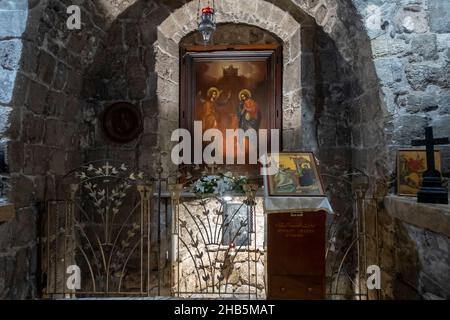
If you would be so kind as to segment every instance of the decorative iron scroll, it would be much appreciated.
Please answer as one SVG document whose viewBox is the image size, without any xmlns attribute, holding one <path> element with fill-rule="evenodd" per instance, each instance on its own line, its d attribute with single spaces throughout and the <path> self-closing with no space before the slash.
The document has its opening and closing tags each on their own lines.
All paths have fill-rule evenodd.
<svg viewBox="0 0 450 320">
<path fill-rule="evenodd" d="M 265 299 L 265 284 L 264 217 L 262 199 L 254 197 L 258 186 L 244 185 L 245 195 L 234 197 L 231 201 L 225 197 L 199 197 L 183 195 L 183 185 L 169 185 L 166 178 L 151 179 L 142 172 L 136 172 L 124 164 L 113 165 L 112 162 L 102 161 L 83 166 L 70 174 L 75 183 L 65 183 L 67 198 L 47 203 L 47 212 L 43 216 L 40 244 L 42 295 L 47 298 L 81 297 L 146 296 L 170 295 L 187 298 L 230 298 Z M 335 214 L 328 227 L 327 270 L 327 297 L 331 299 L 346 297 L 360 299 L 369 299 L 370 294 L 364 286 L 365 272 L 368 264 L 378 264 L 378 205 L 386 192 L 380 191 L 369 197 L 367 191 L 368 181 L 357 182 L 358 176 L 336 177 L 342 190 L 351 190 L 355 200 L 347 206 L 354 213 L 351 221 L 340 221 L 346 214 Z M 347 225 L 350 242 L 342 247 L 336 245 L 335 240 L 342 225 Z M 81 277 L 81 285 L 78 290 L 66 285 L 72 281 L 71 266 L 78 266 Z M 375 259 L 368 259 L 367 249 L 372 249 L 376 254 Z M 367 221 L 374 219 L 374 230 L 370 230 Z"/>
<path fill-rule="evenodd" d="M 51 298 L 64 297 L 68 295 L 85 296 L 150 296 L 155 275 L 151 273 L 151 231 L 150 224 L 153 189 L 149 179 L 141 172 L 134 172 L 124 164 L 114 166 L 107 162 L 97 165 L 93 163 L 82 167 L 73 173 L 76 182 L 67 186 L 68 195 L 66 200 L 49 202 L 41 242 L 41 265 L 43 277 L 43 296 Z M 67 271 L 69 266 L 76 266 L 80 270 L 81 284 L 79 289 L 69 285 L 74 275 Z"/>
<path fill-rule="evenodd" d="M 173 243 L 174 267 L 173 295 L 181 297 L 194 298 L 233 298 L 256 299 L 265 297 L 264 268 L 264 234 L 263 230 L 264 220 L 262 209 L 262 199 L 255 200 L 248 197 L 237 197 L 230 201 L 223 198 L 210 196 L 205 198 L 185 198 L 174 201 L 175 210 L 174 221 L 176 221 L 172 239 Z"/>
</svg>

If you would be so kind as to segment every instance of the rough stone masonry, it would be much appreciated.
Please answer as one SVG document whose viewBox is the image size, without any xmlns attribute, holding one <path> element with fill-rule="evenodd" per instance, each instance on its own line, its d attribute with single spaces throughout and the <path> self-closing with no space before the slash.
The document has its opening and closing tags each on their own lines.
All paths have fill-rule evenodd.
<svg viewBox="0 0 450 320">
<path fill-rule="evenodd" d="M 14 220 L 0 225 L 0 298 L 34 298 L 39 296 L 38 247 L 39 219 L 42 215 L 46 200 L 61 198 L 58 186 L 63 175 L 83 163 L 112 156 L 152 173 L 158 150 L 168 145 L 170 128 L 178 123 L 178 47 L 196 28 L 196 5 L 191 1 L 95 0 L 0 0 L 0 126 L 1 144 L 6 150 L 8 172 L 2 172 L 2 202 L 14 203 L 18 213 Z M 433 126 L 437 136 L 450 136 L 450 91 L 449 87 L 450 37 L 450 2 L 446 0 L 266 0 L 250 1 L 224 0 L 217 4 L 221 21 L 229 31 L 243 23 L 261 29 L 251 41 L 258 42 L 258 35 L 267 32 L 276 39 L 291 39 L 284 49 L 284 63 L 287 68 L 285 85 L 289 93 L 283 102 L 287 107 L 284 117 L 289 126 L 283 131 L 284 150 L 314 149 L 321 160 L 328 192 L 336 210 L 341 213 L 339 240 L 343 245 L 352 237 L 351 224 L 352 219 L 351 190 L 337 178 L 345 172 L 356 169 L 366 172 L 371 178 L 371 193 L 375 192 L 377 183 L 389 184 L 395 171 L 396 149 L 410 146 L 410 140 L 421 137 L 425 125 Z M 418 230 L 385 214 L 380 219 L 382 244 L 380 250 L 384 282 L 383 298 L 409 297 L 418 298 L 450 296 L 448 284 L 435 285 L 440 277 L 434 273 L 448 271 L 449 237 L 424 229 Z M 105 106 L 116 101 L 128 101 L 138 105 L 144 116 L 144 132 L 138 140 L 128 145 L 113 145 L 103 138 L 98 118 Z M 66 7 L 72 4 L 80 5 L 82 15 L 82 30 L 70 32 L 66 26 Z M 443 172 L 448 176 L 450 169 L 450 147 L 442 147 Z M 430 259 L 441 267 L 434 271 L 419 263 Z M 427 257 L 422 249 L 427 238 L 432 245 L 427 246 Z M 402 251 L 409 252 L 406 260 L 398 258 Z M 298 33 L 286 31 L 300 25 Z M 219 41 L 240 42 L 230 37 Z M 418 284 L 417 277 L 429 279 Z M 406 273 L 408 263 L 414 272 Z"/>
</svg>

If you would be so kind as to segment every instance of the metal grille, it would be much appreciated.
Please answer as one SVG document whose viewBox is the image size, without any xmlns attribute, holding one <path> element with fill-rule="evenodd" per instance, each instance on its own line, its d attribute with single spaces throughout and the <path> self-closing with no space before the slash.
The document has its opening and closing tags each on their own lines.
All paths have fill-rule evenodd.
<svg viewBox="0 0 450 320">
<path fill-rule="evenodd" d="M 107 162 L 102 165 L 89 164 L 74 172 L 77 183 L 68 185 L 67 199 L 60 201 L 51 201 L 47 203 L 47 211 L 42 225 L 41 248 L 41 266 L 43 285 L 43 296 L 49 298 L 61 298 L 69 296 L 150 296 L 156 275 L 152 274 L 152 265 L 151 230 L 150 225 L 152 202 L 152 188 L 142 173 L 134 173 L 124 164 L 114 166 Z M 81 280 L 80 284 L 76 285 L 77 274 Z M 79 272 L 72 273 L 75 267 Z"/>
<path fill-rule="evenodd" d="M 231 201 L 225 197 L 203 197 L 182 195 L 183 185 L 167 185 L 167 179 L 151 179 L 143 174 L 134 172 L 124 164 L 113 165 L 105 161 L 84 166 L 72 173 L 73 183 L 66 183 L 66 197 L 60 201 L 49 201 L 41 224 L 40 249 L 42 292 L 43 298 L 88 297 L 132 297 L 169 295 L 186 298 L 265 299 L 265 283 L 264 218 L 262 198 L 255 198 L 255 187 L 244 196 L 234 197 Z M 361 299 L 378 298 L 363 287 L 365 272 L 368 264 L 378 264 L 378 204 L 384 195 L 385 191 L 368 199 L 365 192 L 367 182 L 356 184 L 354 179 L 347 184 L 353 187 L 354 201 L 348 207 L 354 210 L 354 218 L 349 224 L 349 229 L 354 229 L 354 237 L 349 245 L 339 250 L 333 249 L 339 217 L 345 216 L 336 214 L 329 225 L 327 255 L 327 299 L 352 298 Z M 67 284 L 71 282 L 71 265 L 80 269 L 81 281 L 79 289 L 70 289 Z M 376 261 L 368 261 L 367 249 L 374 246 Z M 375 230 L 368 230 L 367 221 L 373 215 Z M 168 189 L 168 193 L 161 190 Z"/>
<path fill-rule="evenodd" d="M 237 197 L 230 201 L 217 197 L 185 198 L 174 202 L 173 221 L 175 221 L 173 232 L 173 290 L 175 296 L 190 298 L 211 298 L 256 299 L 265 297 L 264 268 L 264 234 L 263 230 L 264 218 L 261 199 L 254 200 L 243 197 Z"/>
</svg>

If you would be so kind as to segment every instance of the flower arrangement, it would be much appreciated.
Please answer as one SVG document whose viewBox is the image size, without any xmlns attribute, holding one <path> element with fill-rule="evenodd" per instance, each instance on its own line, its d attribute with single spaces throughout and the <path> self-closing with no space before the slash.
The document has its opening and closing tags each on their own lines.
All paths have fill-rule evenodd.
<svg viewBox="0 0 450 320">
<path fill-rule="evenodd" d="M 236 177 L 230 172 L 224 174 L 212 175 L 207 175 L 203 176 L 195 182 L 192 186 L 193 192 L 203 194 L 217 194 L 222 195 L 227 192 L 244 193 L 243 186 L 248 183 L 247 178 L 242 176 Z"/>
</svg>

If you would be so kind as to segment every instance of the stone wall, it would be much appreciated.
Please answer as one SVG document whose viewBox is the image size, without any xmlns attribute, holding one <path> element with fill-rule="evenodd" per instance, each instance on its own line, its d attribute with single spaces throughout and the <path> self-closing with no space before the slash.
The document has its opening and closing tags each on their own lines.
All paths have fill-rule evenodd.
<svg viewBox="0 0 450 320">
<path fill-rule="evenodd" d="M 155 55 L 153 44 L 157 37 L 157 27 L 171 11 L 173 7 L 157 2 L 150 2 L 140 1 L 117 17 L 112 23 L 108 31 L 105 44 L 95 57 L 94 62 L 86 73 L 83 88 L 83 97 L 86 103 L 83 109 L 84 116 L 82 122 L 86 143 L 84 151 L 86 161 L 104 158 L 114 158 L 151 173 L 159 159 L 158 127 L 159 117 L 157 104 L 158 100 L 156 92 L 157 73 L 155 71 Z M 131 143 L 123 145 L 112 143 L 103 134 L 100 121 L 101 115 L 106 107 L 118 101 L 123 101 L 135 104 L 143 116 L 144 130 L 140 137 Z M 181 2 L 173 1 L 173 6 L 179 6 Z"/>
<path fill-rule="evenodd" d="M 450 271 L 449 249 L 450 245 L 450 235 L 449 210 L 447 206 L 440 205 L 418 204 L 412 199 L 394 196 L 390 196 L 384 200 L 385 210 L 380 210 L 380 227 L 379 231 L 380 247 L 380 262 L 382 269 L 382 298 L 387 299 L 448 299 L 450 295 L 449 279 Z"/>
<path fill-rule="evenodd" d="M 66 1 L 43 0 L 30 2 L 31 9 L 24 44 L 24 51 L 15 87 L 18 105 L 11 117 L 12 127 L 8 152 L 11 168 L 11 200 L 29 212 L 26 221 L 31 228 L 36 229 L 36 218 L 37 204 L 61 196 L 56 193 L 58 177 L 82 162 L 112 157 L 153 173 L 159 157 L 159 149 L 169 149 L 167 141 L 172 129 L 178 127 L 177 96 L 173 90 L 177 80 L 178 68 L 166 68 L 177 64 L 177 44 L 183 36 L 195 29 L 196 6 L 193 2 L 181 9 L 185 1 L 158 2 L 132 1 L 82 1 L 83 30 L 69 32 L 65 26 Z M 280 1 L 273 5 L 270 0 L 247 3 L 239 1 L 225 1 L 219 5 L 219 23 L 244 23 L 255 25 L 276 35 L 284 41 L 284 132 L 285 150 L 307 149 L 318 150 L 326 172 L 332 175 L 350 168 L 349 138 L 349 124 L 345 120 L 349 102 L 353 99 L 344 87 L 335 86 L 326 72 L 335 72 L 336 81 L 350 79 L 354 74 L 352 58 L 359 55 L 349 52 L 348 47 L 358 51 L 360 46 L 352 45 L 354 29 L 347 29 L 337 16 L 338 8 L 333 1 Z M 99 119 L 105 106 L 116 101 L 126 101 L 134 103 L 140 108 L 144 118 L 144 132 L 138 140 L 127 145 L 115 145 L 105 139 L 101 132 Z M 36 230 L 27 239 L 35 246 Z M 350 35 L 348 44 L 339 39 L 343 34 Z M 325 31 L 323 35 L 316 36 L 321 25 Z M 16 242 L 9 239 L 6 247 L 15 246 Z M 34 273 L 35 268 L 31 265 L 26 272 Z M 13 278 L 8 274 L 5 279 Z"/>
<path fill-rule="evenodd" d="M 379 98 L 374 95 L 362 95 L 361 100 L 371 108 L 362 109 L 359 115 L 361 126 L 353 126 L 352 137 L 354 154 L 353 163 L 355 167 L 363 167 L 371 162 L 375 164 L 371 173 L 372 181 L 381 180 L 394 193 L 397 150 L 402 147 L 411 147 L 411 140 L 424 137 L 424 126 L 434 126 L 435 135 L 439 137 L 450 136 L 449 119 L 449 71 L 449 35 L 448 14 L 449 2 L 445 0 L 389 1 L 374 1 L 352 1 L 364 22 L 370 41 L 373 59 L 378 80 L 381 86 L 381 110 L 370 101 Z M 440 275 L 448 264 L 447 254 L 443 250 L 448 243 L 448 239 L 421 226 L 413 226 L 401 220 L 394 219 L 384 211 L 382 201 L 378 200 L 379 216 L 379 241 L 378 253 L 371 247 L 369 251 L 369 260 L 375 263 L 379 263 L 383 273 L 382 298 L 406 298 L 423 299 L 437 297 L 448 297 L 448 281 Z M 449 146 L 440 146 L 443 157 L 443 173 L 448 176 L 449 166 Z M 373 220 L 370 227 L 373 232 L 375 228 Z M 373 207 L 368 207 L 368 212 L 373 213 Z M 414 214 L 419 214 L 418 209 L 413 209 Z M 379 144 L 384 139 L 385 146 Z"/>
<path fill-rule="evenodd" d="M 37 239 L 39 215 L 44 210 L 45 200 L 59 198 L 57 182 L 59 178 L 82 161 L 79 150 L 82 144 L 78 130 L 80 110 L 78 97 L 81 89 L 83 68 L 90 63 L 103 34 L 103 20 L 96 7 L 96 1 L 82 1 L 81 6 L 83 15 L 81 31 L 70 31 L 66 26 L 67 15 L 66 11 L 67 1 L 44 0 L 40 1 L 2 1 L 0 13 L 8 18 L 2 19 L 1 50 L 0 58 L 2 67 L 1 76 L 8 75 L 10 81 L 15 82 L 11 74 L 16 73 L 15 86 L 2 86 L 2 90 L 15 88 L 1 94 L 1 109 L 9 113 L 8 128 L 2 137 L 7 140 L 8 182 L 9 192 L 6 199 L 15 204 L 17 211 L 17 219 L 0 226 L 0 298 L 30 298 L 38 295 L 37 262 Z"/>
<path fill-rule="evenodd" d="M 10 297 L 30 297 L 36 294 L 35 285 L 28 283 L 35 280 L 36 260 L 36 238 L 35 225 L 36 217 L 32 209 L 24 209 L 19 206 L 17 217 L 14 221 L 6 223 L 0 225 L 0 299 Z M 17 73 L 21 66 L 20 60 L 23 46 L 23 34 L 27 26 L 28 8 L 27 1 L 1 1 L 0 6 L 0 118 L 0 132 L 2 140 L 2 150 L 11 145 L 10 138 L 8 132 L 19 132 L 20 116 L 16 115 L 16 105 L 22 103 L 16 103 L 13 95 L 16 79 L 21 77 Z M 2 173 L 2 192 L 1 196 L 2 202 L 10 202 L 8 195 L 11 189 L 11 177 L 6 170 Z M 32 181 L 27 180 L 24 189 L 31 193 L 29 189 L 34 187 Z M 12 170 L 16 169 L 18 164 L 9 164 Z M 22 145 L 21 149 L 22 155 L 24 151 Z M 2 159 L 5 163 L 9 159 Z"/>
<path fill-rule="evenodd" d="M 356 8 L 363 17 L 371 43 L 376 71 L 381 84 L 383 104 L 386 108 L 385 117 L 385 126 L 377 128 L 377 132 L 385 131 L 389 148 L 387 166 L 390 172 L 395 171 L 395 165 L 396 151 L 398 147 L 410 147 L 412 139 L 424 137 L 424 126 L 429 125 L 434 127 L 436 136 L 450 136 L 449 115 L 449 39 L 450 27 L 448 21 L 449 17 L 447 13 L 450 8 L 450 3 L 445 0 L 387 1 L 374 1 L 354 1 Z M 442 146 L 445 174 L 449 171 L 450 146 Z"/>
<path fill-rule="evenodd" d="M 161 149 L 171 149 L 167 142 L 172 128 L 178 127 L 178 68 L 166 68 L 178 65 L 178 45 L 182 38 L 195 29 L 196 3 L 183 1 L 81 0 L 75 3 L 82 6 L 82 31 L 68 31 L 65 25 L 66 7 L 72 1 L 60 0 L 0 1 L 0 129 L 2 144 L 6 145 L 9 170 L 2 179 L 8 186 L 2 200 L 13 202 L 19 211 L 16 220 L 0 226 L 0 297 L 19 298 L 35 296 L 37 215 L 46 199 L 59 197 L 56 191 L 58 178 L 82 162 L 104 158 L 114 158 L 153 173 Z M 396 148 L 410 145 L 410 140 L 422 136 L 424 125 L 433 125 L 437 136 L 450 136 L 449 89 L 449 2 L 445 0 L 275 0 L 250 2 L 225 0 L 218 3 L 219 21 L 225 23 L 246 23 L 268 31 L 285 42 L 285 80 L 287 88 L 283 103 L 285 109 L 284 150 L 309 149 L 317 151 L 322 163 L 326 184 L 336 210 L 342 214 L 341 226 L 351 228 L 351 200 L 349 186 L 337 181 L 345 171 L 358 169 L 369 175 L 373 191 L 378 179 L 388 184 L 395 169 Z M 144 117 L 144 132 L 135 142 L 125 145 L 115 145 L 105 139 L 100 131 L 99 118 L 105 106 L 118 101 L 128 101 L 137 105 Z M 444 171 L 449 172 L 450 149 L 443 146 Z M 347 229 L 339 239 L 348 239 L 353 231 Z M 240 40 L 265 41 L 248 35 Z M 422 238 L 413 237 L 415 243 L 420 246 Z M 391 228 L 387 221 L 382 227 Z"/>
<path fill-rule="evenodd" d="M 199 42 L 198 36 L 195 31 L 196 5 L 191 3 L 175 10 L 161 4 L 137 2 L 118 17 L 108 33 L 107 44 L 97 56 L 85 82 L 84 95 L 87 101 L 84 120 L 89 144 L 85 150 L 88 161 L 112 156 L 150 172 L 155 172 L 155 165 L 159 159 L 159 150 L 163 150 L 170 154 L 171 146 L 169 139 L 173 130 L 179 127 L 179 107 L 178 102 L 179 76 L 179 45 L 183 46 Z M 217 8 L 219 27 L 213 39 L 213 44 L 279 43 L 283 45 L 284 70 L 283 77 L 283 150 L 314 150 L 321 161 L 326 186 L 336 211 L 340 213 L 339 228 L 347 229 L 340 239 L 346 244 L 351 236 L 352 204 L 349 186 L 339 182 L 342 174 L 350 170 L 352 164 L 350 123 L 348 119 L 352 103 L 360 94 L 364 81 L 359 82 L 352 63 L 346 60 L 330 36 L 311 21 L 291 7 L 287 13 L 262 0 L 251 4 L 223 3 Z M 144 133 L 135 141 L 126 145 L 115 145 L 103 137 L 99 119 L 105 107 L 117 101 L 127 101 L 137 105 L 144 117 Z M 166 14 L 173 11 L 162 23 L 162 13 Z M 282 22 L 283 27 L 276 24 L 277 18 Z"/>
</svg>

